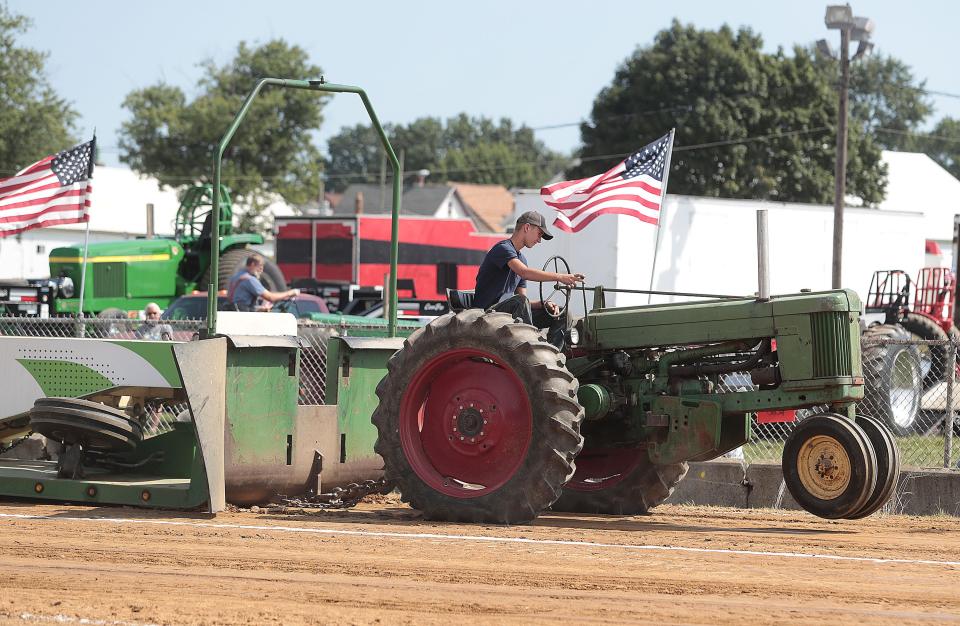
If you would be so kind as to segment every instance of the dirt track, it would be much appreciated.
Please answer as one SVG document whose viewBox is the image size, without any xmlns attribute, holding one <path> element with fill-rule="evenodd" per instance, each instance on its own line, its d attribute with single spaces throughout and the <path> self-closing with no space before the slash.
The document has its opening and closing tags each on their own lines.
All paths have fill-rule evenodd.
<svg viewBox="0 0 960 626">
<path fill-rule="evenodd" d="M 85 619 L 107 624 L 214 623 L 450 624 L 455 623 L 647 623 L 758 624 L 960 623 L 960 520 L 953 518 L 874 517 L 854 522 L 827 522 L 804 513 L 665 506 L 651 516 L 623 518 L 547 514 L 531 526 L 499 527 L 425 523 L 399 502 L 389 499 L 344 512 L 314 512 L 308 515 L 238 512 L 209 516 L 166 512 L 157 514 L 130 509 L 46 506 L 0 500 L 0 623 L 79 623 Z"/>
</svg>

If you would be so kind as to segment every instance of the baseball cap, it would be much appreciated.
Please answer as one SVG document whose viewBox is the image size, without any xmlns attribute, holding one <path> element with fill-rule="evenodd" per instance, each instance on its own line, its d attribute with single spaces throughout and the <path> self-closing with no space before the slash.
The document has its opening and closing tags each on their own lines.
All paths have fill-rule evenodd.
<svg viewBox="0 0 960 626">
<path fill-rule="evenodd" d="M 521 215 L 517 220 L 516 225 L 518 227 L 522 224 L 530 224 L 538 227 L 541 229 L 543 238 L 549 240 L 553 238 L 553 236 L 549 231 L 546 224 L 546 220 L 538 211 L 527 211 Z"/>
</svg>

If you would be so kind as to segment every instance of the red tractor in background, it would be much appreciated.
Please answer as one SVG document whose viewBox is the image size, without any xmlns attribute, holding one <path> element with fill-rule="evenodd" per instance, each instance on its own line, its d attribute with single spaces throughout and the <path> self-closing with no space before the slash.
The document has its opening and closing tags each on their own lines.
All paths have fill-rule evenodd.
<svg viewBox="0 0 960 626">
<path fill-rule="evenodd" d="M 901 270 L 878 271 L 874 273 L 865 303 L 865 314 L 861 319 L 866 325 L 862 337 L 862 356 L 865 381 L 864 410 L 882 419 L 898 434 L 905 435 L 914 431 L 924 391 L 943 381 L 947 362 L 947 339 L 959 339 L 960 334 L 953 322 L 955 276 L 948 268 L 928 267 L 920 270 L 917 281 L 913 283 L 907 273 Z M 945 342 L 937 345 L 919 345 L 890 341 L 933 340 Z"/>
</svg>

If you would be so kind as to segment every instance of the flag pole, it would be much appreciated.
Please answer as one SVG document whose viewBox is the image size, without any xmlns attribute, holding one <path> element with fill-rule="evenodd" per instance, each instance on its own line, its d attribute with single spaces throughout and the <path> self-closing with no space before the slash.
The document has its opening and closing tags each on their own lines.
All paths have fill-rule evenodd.
<svg viewBox="0 0 960 626">
<path fill-rule="evenodd" d="M 649 291 L 653 291 L 657 257 L 659 251 L 660 237 L 662 228 L 666 197 L 675 133 L 675 127 L 670 130 L 670 138 L 665 159 L 666 163 L 661 193 L 660 214 L 657 221 L 657 230 L 650 277 L 649 287 Z M 652 292 L 648 296 L 648 304 L 651 304 Z"/>
<path fill-rule="evenodd" d="M 88 260 L 88 252 L 90 225 L 90 217 L 84 206 L 84 211 L 86 219 L 86 224 L 84 242 L 82 266 L 80 284 L 78 310 L 78 318 L 82 319 L 83 315 L 84 294 Z M 88 180 L 92 178 L 93 170 L 96 158 L 96 131 L 94 130 L 91 149 L 90 160 L 88 168 Z"/>
<path fill-rule="evenodd" d="M 89 216 L 88 214 L 86 222 L 82 266 L 79 294 L 78 313 L 78 318 L 83 318 L 83 308 L 85 284 L 85 279 L 87 270 L 89 237 L 90 225 Z"/>
</svg>

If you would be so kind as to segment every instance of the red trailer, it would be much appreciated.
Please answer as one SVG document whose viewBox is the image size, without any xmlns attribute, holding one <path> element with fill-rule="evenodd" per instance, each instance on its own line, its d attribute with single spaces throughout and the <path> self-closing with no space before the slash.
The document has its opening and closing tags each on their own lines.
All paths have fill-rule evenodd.
<svg viewBox="0 0 960 626">
<path fill-rule="evenodd" d="M 391 215 L 360 215 L 352 216 L 311 217 L 305 216 L 276 218 L 276 261 L 289 284 L 355 284 L 365 286 L 383 285 L 390 268 Z M 399 222 L 399 251 L 398 280 L 412 280 L 415 293 L 403 294 L 420 299 L 445 299 L 445 288 L 473 289 L 478 268 L 488 250 L 497 242 L 509 236 L 503 233 L 478 232 L 470 219 L 443 219 L 415 216 L 401 216 Z"/>
</svg>

